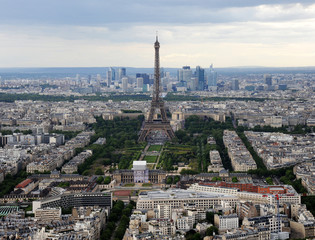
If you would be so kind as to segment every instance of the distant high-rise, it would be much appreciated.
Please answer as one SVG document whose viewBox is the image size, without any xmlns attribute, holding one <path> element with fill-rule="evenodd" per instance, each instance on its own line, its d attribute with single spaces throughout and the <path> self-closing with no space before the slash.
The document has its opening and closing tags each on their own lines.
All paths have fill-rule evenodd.
<svg viewBox="0 0 315 240">
<path fill-rule="evenodd" d="M 143 88 L 143 83 L 144 85 L 143 81 L 144 82 L 142 77 L 138 77 L 140 78 L 136 78 L 137 84 L 137 88 Z"/>
<path fill-rule="evenodd" d="M 203 91 L 205 86 L 205 80 L 204 69 L 203 69 L 199 66 L 197 66 L 196 69 L 196 76 L 198 83 L 197 91 L 198 90 L 199 91 Z"/>
<path fill-rule="evenodd" d="M 279 84 L 278 87 L 279 90 L 286 90 L 287 88 L 287 84 Z"/>
<path fill-rule="evenodd" d="M 78 86 L 82 86 L 82 83 L 81 78 L 79 74 L 76 74 L 76 83 Z"/>
<path fill-rule="evenodd" d="M 210 71 L 208 77 L 208 87 L 216 87 L 217 85 L 217 74 L 213 68 L 213 66 L 211 63 L 210 67 Z"/>
<path fill-rule="evenodd" d="M 136 78 L 141 78 L 139 77 L 143 78 L 143 84 L 150 84 L 150 78 L 148 74 L 144 73 L 137 73 L 136 76 Z"/>
<path fill-rule="evenodd" d="M 122 78 L 126 76 L 126 68 L 119 68 L 118 71 L 118 79 L 119 81 L 123 79 Z"/>
<path fill-rule="evenodd" d="M 110 87 L 112 80 L 112 71 L 109 69 L 107 72 L 107 86 Z"/>
<path fill-rule="evenodd" d="M 265 74 L 264 77 L 265 84 L 269 85 L 267 86 L 272 86 L 272 78 L 270 74 Z"/>
<path fill-rule="evenodd" d="M 91 75 L 88 75 L 87 79 L 87 83 L 90 84 L 91 84 L 91 79 L 92 79 Z"/>
<path fill-rule="evenodd" d="M 108 71 L 107 72 L 107 86 L 110 87 L 110 84 L 111 86 L 113 80 L 115 80 L 115 69 L 111 67 L 110 67 Z"/>
<path fill-rule="evenodd" d="M 231 89 L 236 91 L 239 90 L 239 81 L 237 79 L 233 79 L 231 85 Z"/>
<path fill-rule="evenodd" d="M 114 81 L 116 78 L 116 76 L 115 69 L 111 67 L 110 70 L 111 68 L 112 75 L 112 79 L 110 80 Z"/>
<path fill-rule="evenodd" d="M 191 71 L 190 66 L 183 66 L 181 70 L 180 68 L 178 71 L 178 81 L 179 81 L 181 86 L 187 86 L 187 84 L 190 80 L 191 82 L 192 74 L 192 69 Z"/>
<path fill-rule="evenodd" d="M 164 68 L 161 67 L 160 70 L 160 74 L 161 78 L 164 78 L 165 76 Z"/>
<path fill-rule="evenodd" d="M 127 77 L 123 77 L 122 80 L 122 88 L 123 92 L 127 92 L 128 88 L 128 78 Z"/>
</svg>

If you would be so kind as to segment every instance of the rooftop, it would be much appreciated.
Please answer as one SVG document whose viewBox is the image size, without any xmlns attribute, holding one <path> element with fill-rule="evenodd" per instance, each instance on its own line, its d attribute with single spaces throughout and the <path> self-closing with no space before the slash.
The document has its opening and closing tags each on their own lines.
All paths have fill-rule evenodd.
<svg viewBox="0 0 315 240">
<path fill-rule="evenodd" d="M 23 188 L 27 186 L 28 184 L 32 182 L 32 180 L 30 179 L 26 179 L 20 183 L 18 185 L 17 184 L 15 188 Z"/>
<path fill-rule="evenodd" d="M 133 166 L 132 170 L 146 170 L 147 168 L 147 162 L 145 161 L 133 161 Z"/>
<path fill-rule="evenodd" d="M 147 162 L 145 161 L 133 161 L 133 165 L 136 166 L 146 166 Z"/>
<path fill-rule="evenodd" d="M 166 199 L 186 199 L 205 198 L 223 198 L 230 197 L 237 198 L 234 196 L 229 195 L 225 194 L 213 193 L 202 192 L 198 192 L 190 190 L 174 189 L 170 189 L 166 191 L 159 190 L 161 191 L 151 191 L 144 193 L 144 192 L 139 195 L 139 200 L 145 200 Z"/>
</svg>

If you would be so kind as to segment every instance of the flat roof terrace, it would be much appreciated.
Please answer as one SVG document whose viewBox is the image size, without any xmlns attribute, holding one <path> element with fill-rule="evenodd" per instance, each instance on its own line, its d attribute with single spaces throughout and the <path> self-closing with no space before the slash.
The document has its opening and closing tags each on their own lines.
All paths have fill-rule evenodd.
<svg viewBox="0 0 315 240">
<path fill-rule="evenodd" d="M 167 199 L 176 199 L 205 198 L 235 198 L 235 196 L 226 194 L 216 193 L 198 192 L 190 190 L 174 189 L 169 189 L 171 190 L 163 191 L 152 191 L 146 192 L 146 195 L 143 191 L 143 193 L 139 195 L 139 200 L 148 200 Z"/>
</svg>

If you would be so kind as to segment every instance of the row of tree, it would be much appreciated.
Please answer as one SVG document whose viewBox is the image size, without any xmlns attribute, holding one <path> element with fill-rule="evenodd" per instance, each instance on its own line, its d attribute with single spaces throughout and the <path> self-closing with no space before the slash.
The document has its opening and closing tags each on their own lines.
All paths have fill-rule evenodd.
<svg viewBox="0 0 315 240">
<path fill-rule="evenodd" d="M 139 131 L 143 120 L 143 116 L 139 116 L 137 119 L 121 118 L 114 118 L 114 120 L 105 120 L 101 117 L 96 117 L 96 123 L 92 124 L 91 127 L 96 133 L 91 138 L 91 145 L 87 147 L 93 151 L 93 155 L 90 157 L 82 164 L 78 168 L 79 174 L 89 174 L 89 171 L 94 162 L 99 159 L 103 159 L 103 165 L 110 165 L 114 163 L 118 164 L 119 168 L 124 169 L 128 169 L 131 161 L 134 159 L 134 155 L 139 155 L 139 150 L 128 151 L 128 153 L 122 153 L 116 150 L 127 148 L 133 148 L 138 147 L 137 140 Z M 99 138 L 106 138 L 106 144 L 102 145 L 92 144 Z"/>
<path fill-rule="evenodd" d="M 197 116 L 191 116 L 185 120 L 185 129 L 182 129 L 175 132 L 176 137 L 173 141 L 173 143 L 183 144 L 192 146 L 193 152 L 194 157 L 189 159 L 190 164 L 191 163 L 193 170 L 200 172 L 206 172 L 209 164 L 209 150 L 218 150 L 220 154 L 223 164 L 226 169 L 232 170 L 231 163 L 225 147 L 223 141 L 223 131 L 226 129 L 233 129 L 231 118 L 227 117 L 225 122 L 219 122 L 207 117 L 201 118 Z M 210 136 L 214 137 L 217 145 L 211 145 L 207 144 L 207 138 Z"/>
<path fill-rule="evenodd" d="M 229 100 L 244 101 L 253 101 L 262 102 L 266 100 L 265 98 L 247 98 L 229 97 L 202 97 L 194 95 L 181 95 L 170 93 L 169 92 L 165 98 L 166 101 L 225 101 Z"/>
<path fill-rule="evenodd" d="M 111 177 L 110 176 L 106 176 L 105 179 L 103 176 L 99 176 L 96 181 L 98 184 L 109 184 L 111 181 Z"/>
<path fill-rule="evenodd" d="M 115 240 L 117 239 L 119 240 L 123 239 L 123 238 L 125 231 L 129 224 L 129 218 L 132 212 L 132 210 L 135 206 L 135 202 L 131 201 L 128 205 L 125 206 L 123 202 L 119 200 L 120 201 L 114 202 L 113 208 L 111 210 L 106 226 L 101 233 L 101 240 L 108 240 L 112 238 L 113 235 Z"/>
<path fill-rule="evenodd" d="M 237 130 L 236 132 L 243 142 L 247 149 L 249 151 L 253 158 L 256 163 L 257 167 L 258 168 L 256 169 L 267 170 L 267 169 L 265 165 L 262 158 L 259 156 L 251 145 L 246 136 L 244 132 Z"/>
<path fill-rule="evenodd" d="M 128 101 L 132 100 L 137 101 L 145 101 L 150 100 L 150 96 L 147 94 L 108 94 L 107 96 L 103 96 L 99 94 L 98 94 L 91 96 L 73 96 L 75 95 L 67 96 L 58 96 L 50 95 L 30 94 L 26 93 L 22 94 L 18 94 L 0 93 L 0 102 L 13 102 L 17 100 L 23 100 L 44 101 L 56 102 L 65 101 L 73 102 L 76 100 L 100 101 L 106 101 L 110 100 L 117 101 Z"/>
<path fill-rule="evenodd" d="M 315 131 L 315 127 L 312 127 L 304 125 L 298 125 L 289 127 L 287 126 L 283 126 L 278 128 L 269 126 L 270 125 L 262 126 L 258 125 L 252 128 L 249 128 L 241 126 L 238 126 L 237 129 L 239 131 L 245 131 L 264 132 L 276 132 L 294 134 L 305 134 L 310 133 Z"/>
<path fill-rule="evenodd" d="M 302 204 L 306 204 L 307 209 L 310 211 L 311 211 L 312 214 L 315 215 L 315 197 L 314 195 L 312 196 L 302 196 L 301 200 Z"/>
<path fill-rule="evenodd" d="M 48 132 L 50 133 L 63 134 L 65 136 L 65 140 L 70 140 L 70 139 L 75 137 L 81 132 L 79 131 L 68 131 L 56 130 L 52 130 Z"/>
<path fill-rule="evenodd" d="M 166 180 L 166 184 L 176 184 L 179 180 L 180 182 L 180 176 L 178 175 L 174 176 L 168 176 Z"/>
<path fill-rule="evenodd" d="M 7 174 L 4 180 L 0 185 L 0 197 L 2 197 L 5 195 L 10 193 L 14 188 L 17 184 L 26 179 L 28 174 L 24 171 L 25 170 L 21 171 L 15 176 L 10 175 L 12 174 Z"/>
<path fill-rule="evenodd" d="M 17 100 L 22 100 L 45 101 L 53 101 L 51 102 L 67 101 L 72 102 L 76 100 L 101 101 L 106 101 L 110 100 L 117 101 L 128 101 L 132 100 L 137 101 L 146 101 L 151 100 L 150 94 L 119 94 L 115 93 L 109 94 L 105 96 L 99 94 L 83 96 L 73 96 L 75 95 L 67 96 L 62 96 L 44 95 L 27 93 L 23 94 L 18 94 L 0 93 L 0 102 L 13 102 Z M 203 100 L 208 101 L 225 101 L 229 100 L 244 101 L 257 101 L 259 102 L 267 100 L 263 98 L 244 98 L 214 97 L 210 97 L 202 98 L 199 96 L 181 95 L 169 94 L 165 98 L 166 101 L 199 101 Z"/>
</svg>

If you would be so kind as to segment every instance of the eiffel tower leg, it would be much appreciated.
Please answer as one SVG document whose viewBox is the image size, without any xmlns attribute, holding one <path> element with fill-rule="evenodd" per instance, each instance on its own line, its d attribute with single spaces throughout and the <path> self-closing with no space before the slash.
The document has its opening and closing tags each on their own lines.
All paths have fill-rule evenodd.
<svg viewBox="0 0 315 240">
<path fill-rule="evenodd" d="M 138 142 L 144 142 L 146 139 L 146 135 L 147 137 L 148 131 L 146 130 L 141 130 L 140 135 L 138 139 Z"/>
<path fill-rule="evenodd" d="M 148 122 L 152 122 L 154 117 L 155 107 L 153 107 L 151 106 L 148 118 Z"/>
<path fill-rule="evenodd" d="M 160 107 L 161 117 L 163 122 L 167 122 L 168 121 L 166 113 L 164 106 L 162 106 Z"/>
<path fill-rule="evenodd" d="M 168 135 L 170 139 L 174 138 L 175 136 L 175 135 L 172 129 L 168 130 L 167 131 Z"/>
</svg>

